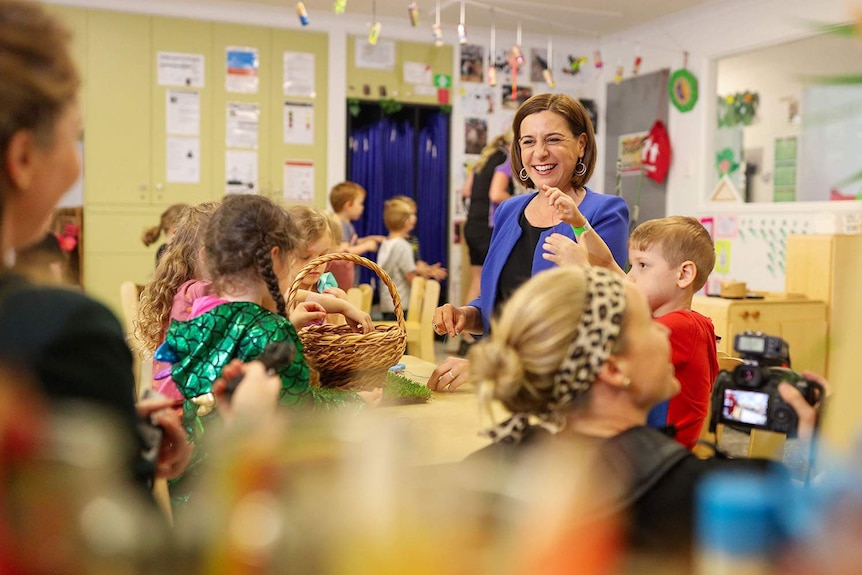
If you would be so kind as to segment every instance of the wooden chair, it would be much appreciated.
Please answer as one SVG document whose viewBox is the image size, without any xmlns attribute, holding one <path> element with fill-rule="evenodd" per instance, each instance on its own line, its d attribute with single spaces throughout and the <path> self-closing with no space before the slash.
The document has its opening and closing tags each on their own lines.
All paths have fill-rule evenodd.
<svg viewBox="0 0 862 575">
<path fill-rule="evenodd" d="M 371 313 L 374 291 L 373 287 L 367 283 L 360 283 L 358 288 L 362 294 L 362 302 L 361 309 L 367 313 Z"/>
<path fill-rule="evenodd" d="M 434 349 L 434 333 L 432 325 L 434 312 L 439 302 L 440 290 L 440 284 L 437 280 L 423 278 L 416 275 L 411 284 L 411 292 L 406 321 L 408 354 L 422 359 L 429 362 L 436 363 L 436 355 Z M 386 325 L 394 325 L 395 322 L 377 322 Z"/>
<path fill-rule="evenodd" d="M 143 286 L 130 281 L 125 281 L 120 286 L 120 294 L 124 325 L 127 342 L 132 352 L 136 391 L 136 397 L 140 397 L 146 385 L 143 372 L 144 364 L 149 362 L 143 361 L 140 352 L 140 345 L 135 334 L 135 324 L 137 320 L 140 301 L 140 296 Z"/>
<path fill-rule="evenodd" d="M 364 283 L 351 288 L 346 291 L 349 302 L 363 311 L 370 314 L 372 306 L 373 296 L 373 289 L 370 284 Z"/>
</svg>

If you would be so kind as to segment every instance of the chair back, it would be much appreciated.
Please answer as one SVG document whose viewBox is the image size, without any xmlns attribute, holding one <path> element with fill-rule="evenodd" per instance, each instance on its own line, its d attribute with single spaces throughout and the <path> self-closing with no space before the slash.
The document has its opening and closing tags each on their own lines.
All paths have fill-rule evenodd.
<svg viewBox="0 0 862 575">
<path fill-rule="evenodd" d="M 140 352 L 140 344 L 135 335 L 135 322 L 137 321 L 140 302 L 140 296 L 143 286 L 131 281 L 126 281 L 121 283 L 120 288 L 120 294 L 124 328 L 126 333 L 126 339 L 133 356 L 133 365 L 136 389 L 136 397 L 140 397 L 142 390 L 142 385 L 143 378 L 142 373 L 143 361 Z"/>
<path fill-rule="evenodd" d="M 428 278 L 425 282 L 423 298 L 422 299 L 420 316 L 418 320 L 421 326 L 431 327 L 433 320 L 435 311 L 438 306 L 441 289 L 441 284 L 436 280 Z"/>
<path fill-rule="evenodd" d="M 410 297 L 407 307 L 406 321 L 413 323 L 419 322 L 422 312 L 422 304 L 425 294 L 427 279 L 416 274 L 411 283 Z"/>
<path fill-rule="evenodd" d="M 362 304 L 360 308 L 363 311 L 370 314 L 372 307 L 373 298 L 374 292 L 374 288 L 370 284 L 366 283 L 361 283 L 358 287 L 362 294 Z"/>
</svg>

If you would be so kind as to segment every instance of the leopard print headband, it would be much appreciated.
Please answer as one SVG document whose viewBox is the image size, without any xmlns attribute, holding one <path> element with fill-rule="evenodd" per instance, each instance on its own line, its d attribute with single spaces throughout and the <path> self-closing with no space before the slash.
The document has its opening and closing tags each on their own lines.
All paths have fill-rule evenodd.
<svg viewBox="0 0 862 575">
<path fill-rule="evenodd" d="M 554 385 L 551 398 L 540 412 L 531 414 L 539 418 L 539 425 L 554 433 L 560 432 L 565 423 L 565 412 L 570 403 L 589 389 L 612 350 L 619 337 L 626 306 L 625 288 L 623 279 L 606 270 L 598 268 L 585 269 L 586 291 L 584 306 L 576 336 L 554 377 Z M 530 413 L 516 413 L 511 418 L 487 431 L 487 435 L 497 442 L 519 442 L 529 424 Z"/>
</svg>

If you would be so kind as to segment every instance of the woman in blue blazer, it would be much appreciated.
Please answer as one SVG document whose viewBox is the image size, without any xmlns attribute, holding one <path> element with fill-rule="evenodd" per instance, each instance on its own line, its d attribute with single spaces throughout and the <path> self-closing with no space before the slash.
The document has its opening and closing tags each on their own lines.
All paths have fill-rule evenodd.
<svg viewBox="0 0 862 575">
<path fill-rule="evenodd" d="M 629 217 L 627 204 L 621 197 L 599 194 L 586 187 L 595 167 L 597 151 L 593 126 L 584 107 L 576 100 L 564 94 L 541 94 L 528 99 L 517 111 L 513 121 L 514 139 L 511 158 L 513 172 L 534 192 L 506 200 L 498 209 L 489 252 L 482 271 L 480 296 L 465 306 L 457 307 L 447 304 L 437 309 L 434 318 L 435 333 L 454 336 L 464 331 L 475 334 L 488 333 L 492 316 L 517 288 L 536 273 L 554 267 L 543 246 L 548 238 L 557 233 L 575 242 L 582 234 L 597 234 L 607 245 L 620 268 L 626 266 Z M 429 388 L 453 390 L 466 381 L 467 361 L 450 357 L 435 370 L 428 382 Z M 563 223 L 547 196 L 557 190 L 572 198 L 584 218 L 583 225 L 576 227 Z"/>
</svg>

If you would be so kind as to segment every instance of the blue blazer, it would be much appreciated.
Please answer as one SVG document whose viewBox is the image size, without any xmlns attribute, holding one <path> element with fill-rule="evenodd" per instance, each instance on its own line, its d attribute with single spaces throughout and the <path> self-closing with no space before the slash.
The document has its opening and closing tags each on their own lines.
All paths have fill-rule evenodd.
<svg viewBox="0 0 862 575">
<path fill-rule="evenodd" d="M 519 219 L 528 204 L 538 193 L 534 192 L 510 198 L 501 204 L 495 214 L 495 225 L 488 253 L 482 270 L 481 281 L 482 291 L 479 297 L 468 304 L 479 309 L 481 313 L 484 333 L 488 333 L 490 328 L 490 318 L 494 315 L 500 274 L 521 234 Z M 579 206 L 579 209 L 608 246 L 616 262 L 624 269 L 627 263 L 627 252 L 629 213 L 626 201 L 621 197 L 596 193 L 587 188 L 586 195 Z M 544 240 L 553 233 L 558 233 L 574 239 L 574 233 L 570 225 L 561 223 L 541 234 L 533 257 L 532 275 L 556 266 L 542 257 Z"/>
</svg>

